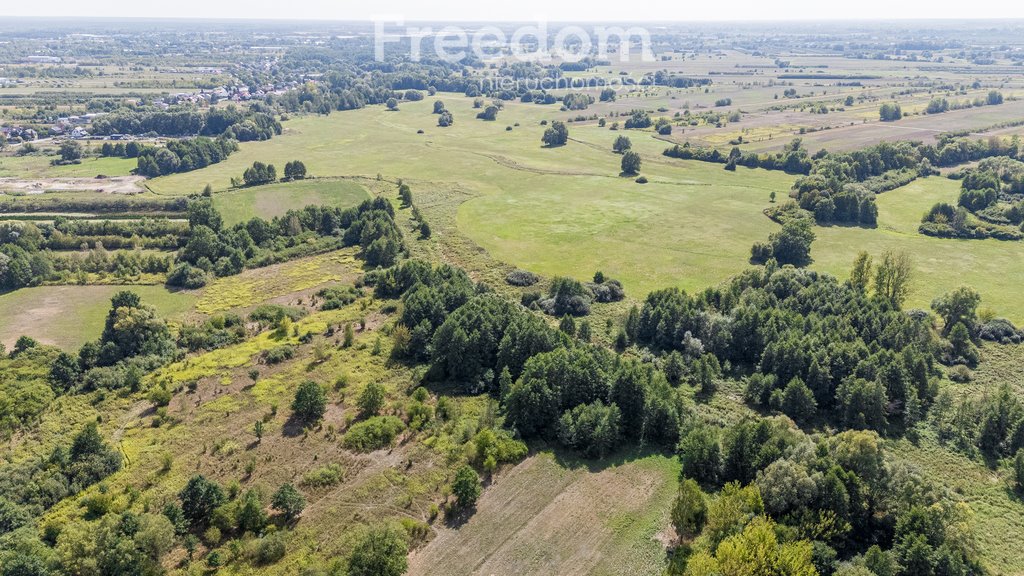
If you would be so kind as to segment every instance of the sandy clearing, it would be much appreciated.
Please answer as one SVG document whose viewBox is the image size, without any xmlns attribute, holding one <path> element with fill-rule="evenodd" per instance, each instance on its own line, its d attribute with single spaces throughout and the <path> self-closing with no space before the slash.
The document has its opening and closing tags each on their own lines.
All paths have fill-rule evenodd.
<svg viewBox="0 0 1024 576">
<path fill-rule="evenodd" d="M 31 179 L 13 178 L 0 178 L 0 192 L 17 192 L 31 194 L 40 194 L 48 192 L 96 192 L 118 194 L 136 194 L 145 191 L 140 183 L 146 178 L 140 176 L 117 176 L 119 177 L 93 178 L 35 178 Z"/>
</svg>

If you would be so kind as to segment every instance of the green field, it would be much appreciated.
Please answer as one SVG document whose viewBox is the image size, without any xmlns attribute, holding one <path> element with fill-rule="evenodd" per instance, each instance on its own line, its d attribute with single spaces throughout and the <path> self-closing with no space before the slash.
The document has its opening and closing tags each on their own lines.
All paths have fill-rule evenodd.
<svg viewBox="0 0 1024 576">
<path fill-rule="evenodd" d="M 187 293 L 173 293 L 161 286 L 111 286 L 45 286 L 26 288 L 0 295 L 0 342 L 9 347 L 22 335 L 28 335 L 42 342 L 59 346 L 67 350 L 75 350 L 83 344 L 98 337 L 102 331 L 105 317 L 110 307 L 110 298 L 117 291 L 130 290 L 139 294 L 144 302 L 155 307 L 161 316 L 174 318 L 190 309 L 197 297 Z"/>
<path fill-rule="evenodd" d="M 220 211 L 226 224 L 231 225 L 238 222 L 246 221 L 257 216 L 267 219 L 282 215 L 290 209 L 299 209 L 308 205 L 318 205 L 333 206 L 345 208 L 356 205 L 369 197 L 365 189 L 357 183 L 349 180 L 334 179 L 330 180 L 307 180 L 277 183 L 228 191 L 216 194 L 214 201 L 216 208 Z"/>
<path fill-rule="evenodd" d="M 719 283 L 746 267 L 752 242 L 766 238 L 776 226 L 761 214 L 772 190 L 783 200 L 794 178 L 780 172 L 740 169 L 731 174 L 715 164 L 669 159 L 660 155 L 666 144 L 647 132 L 606 130 L 593 125 L 570 124 L 570 144 L 553 150 L 541 147 L 541 120 L 567 116 L 552 107 L 510 102 L 493 123 L 476 120 L 470 99 L 457 95 L 439 95 L 456 117 L 455 126 L 437 129 L 431 100 L 403 104 L 397 113 L 374 107 L 322 117 L 303 117 L 286 122 L 284 135 L 267 142 L 246 143 L 225 162 L 197 171 L 158 178 L 148 184 L 160 194 L 202 189 L 206 182 L 221 190 L 255 160 L 283 164 L 292 159 L 302 159 L 314 175 L 402 178 L 411 183 L 419 205 L 456 217 L 458 231 L 502 261 L 546 275 L 568 275 L 584 279 L 598 269 L 622 281 L 633 296 L 674 284 L 692 291 Z M 844 277 L 857 252 L 865 250 L 876 256 L 891 248 L 910 252 L 918 269 L 909 306 L 926 307 L 936 295 L 969 281 L 983 294 L 984 305 L 1017 322 L 1024 321 L 1024 302 L 1014 295 L 1023 278 L 1024 244 L 995 241 L 959 241 L 925 237 L 915 232 L 921 216 L 936 200 L 955 201 L 958 183 L 931 177 L 879 196 L 879 228 L 817 227 L 818 240 L 813 247 L 814 267 Z M 610 151 L 611 141 L 624 132 L 644 158 L 643 174 L 651 180 L 646 186 L 618 176 L 619 157 Z"/>
<path fill-rule="evenodd" d="M 91 178 L 98 175 L 113 176 L 126 176 L 137 166 L 137 160 L 133 158 L 99 157 L 88 157 L 83 159 L 80 164 L 74 164 L 58 166 L 52 166 L 50 162 L 55 156 L 31 155 L 27 156 L 6 156 L 0 159 L 0 177 L 34 178 L 67 177 L 74 177 Z"/>
</svg>

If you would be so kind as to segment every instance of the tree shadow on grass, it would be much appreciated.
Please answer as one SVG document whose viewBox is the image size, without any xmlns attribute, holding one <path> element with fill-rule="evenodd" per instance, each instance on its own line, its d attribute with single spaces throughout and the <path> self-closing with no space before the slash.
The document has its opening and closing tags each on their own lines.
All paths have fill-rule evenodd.
<svg viewBox="0 0 1024 576">
<path fill-rule="evenodd" d="M 444 518 L 444 524 L 447 528 L 458 529 L 468 522 L 476 512 L 476 505 L 466 508 L 454 508 L 446 512 Z"/>
<path fill-rule="evenodd" d="M 288 438 L 292 438 L 301 436 L 305 434 L 307 429 L 316 429 L 319 425 L 319 423 L 313 423 L 313 424 L 306 422 L 293 413 L 285 422 L 282 428 L 282 435 Z"/>
<path fill-rule="evenodd" d="M 625 446 L 608 455 L 598 459 L 586 458 L 579 453 L 563 447 L 545 443 L 540 451 L 541 446 L 536 446 L 531 443 L 531 453 L 546 451 L 552 453 L 557 463 L 564 468 L 572 470 L 585 468 L 592 473 L 597 473 L 607 469 L 621 466 L 654 455 L 671 456 L 672 452 L 666 449 L 655 447 Z"/>
</svg>

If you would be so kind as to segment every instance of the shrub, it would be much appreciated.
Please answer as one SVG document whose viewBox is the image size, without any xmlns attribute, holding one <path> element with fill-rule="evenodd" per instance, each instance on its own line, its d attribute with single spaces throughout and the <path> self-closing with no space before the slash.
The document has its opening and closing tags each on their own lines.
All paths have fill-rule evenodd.
<svg viewBox="0 0 1024 576">
<path fill-rule="evenodd" d="M 400 576 L 406 572 L 408 565 L 407 557 L 408 553 L 407 535 L 402 531 L 387 527 L 377 527 L 369 530 L 356 544 L 348 561 L 348 576 Z"/>
<path fill-rule="evenodd" d="M 354 424 L 343 437 L 342 443 L 346 448 L 361 452 L 368 452 L 390 446 L 399 433 L 405 428 L 401 420 L 393 416 L 375 416 L 364 421 Z"/>
<path fill-rule="evenodd" d="M 256 307 L 249 315 L 249 320 L 266 326 L 278 324 L 285 316 L 294 321 L 304 316 L 305 312 L 301 309 L 272 304 L 265 304 Z"/>
<path fill-rule="evenodd" d="M 254 558 L 257 564 L 265 565 L 276 562 L 284 557 L 286 552 L 286 547 L 283 535 L 279 533 L 274 533 L 260 539 L 255 551 Z"/>
<path fill-rule="evenodd" d="M 952 367 L 948 370 L 948 376 L 950 380 L 960 383 L 969 383 L 972 379 L 972 374 L 970 369 L 966 366 L 962 364 L 959 364 Z"/>
<path fill-rule="evenodd" d="M 535 274 L 526 270 L 516 269 L 506 275 L 506 282 L 511 285 L 523 287 L 531 286 L 535 284 L 539 281 L 539 277 Z"/>
<path fill-rule="evenodd" d="M 357 404 L 363 416 L 372 416 L 377 415 L 384 406 L 385 400 L 385 390 L 383 386 L 378 383 L 370 382 L 364 389 L 357 400 Z"/>
<path fill-rule="evenodd" d="M 320 305 L 321 310 L 330 310 L 339 309 L 350 304 L 360 297 L 360 291 L 352 286 L 335 287 L 326 288 L 318 292 L 317 296 L 323 299 L 323 303 Z"/>
<path fill-rule="evenodd" d="M 179 263 L 168 275 L 166 283 L 170 286 L 179 287 L 189 289 L 196 289 L 205 286 L 207 282 L 207 274 L 204 270 L 192 266 L 187 263 Z"/>
<path fill-rule="evenodd" d="M 268 364 L 276 364 L 291 359 L 294 355 L 294 347 L 290 345 L 282 345 L 263 352 L 263 360 Z"/>
<path fill-rule="evenodd" d="M 324 466 L 309 472 L 305 474 L 302 480 L 302 485 L 314 488 L 321 488 L 335 485 L 339 483 L 343 476 L 343 470 L 340 465 L 335 463 Z"/>
<path fill-rule="evenodd" d="M 755 263 L 762 264 L 766 262 L 772 257 L 772 245 L 766 242 L 755 242 L 751 249 L 751 261 Z"/>
</svg>

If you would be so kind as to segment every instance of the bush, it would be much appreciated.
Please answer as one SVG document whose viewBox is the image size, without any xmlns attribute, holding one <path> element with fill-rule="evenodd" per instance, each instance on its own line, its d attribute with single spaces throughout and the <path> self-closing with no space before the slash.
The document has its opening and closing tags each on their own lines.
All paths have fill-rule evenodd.
<svg viewBox="0 0 1024 576">
<path fill-rule="evenodd" d="M 339 309 L 350 304 L 356 300 L 361 296 L 359 290 L 351 286 L 336 287 L 326 288 L 318 292 L 317 296 L 324 300 L 320 307 L 321 310 L 330 310 Z"/>
<path fill-rule="evenodd" d="M 189 289 L 196 289 L 205 286 L 207 282 L 207 276 L 206 272 L 199 268 L 191 266 L 187 263 L 179 263 L 171 272 L 167 278 L 167 285 Z"/>
<path fill-rule="evenodd" d="M 559 317 L 567 315 L 582 316 L 589 314 L 592 294 L 580 282 L 573 279 L 562 277 L 555 277 L 549 290 L 549 298 L 541 300 L 538 304 L 547 314 Z"/>
<path fill-rule="evenodd" d="M 348 561 L 348 576 L 400 576 L 406 572 L 408 565 L 407 559 L 408 551 L 407 535 L 402 531 L 387 527 L 371 528 L 355 545 Z"/>
<path fill-rule="evenodd" d="M 950 380 L 960 383 L 969 383 L 972 379 L 972 375 L 971 371 L 967 366 L 960 364 L 952 367 L 948 370 L 948 376 Z"/>
<path fill-rule="evenodd" d="M 283 362 L 290 359 L 294 356 L 294 347 L 290 345 L 282 345 L 266 351 L 262 355 L 264 362 L 271 365 Z"/>
<path fill-rule="evenodd" d="M 762 264 L 766 262 L 772 257 L 772 245 L 766 242 L 756 242 L 751 248 L 751 261 L 755 263 Z"/>
<path fill-rule="evenodd" d="M 307 473 L 303 476 L 302 485 L 314 488 L 320 488 L 332 486 L 338 484 L 341 480 L 343 476 L 343 470 L 339 464 L 330 464 Z"/>
<path fill-rule="evenodd" d="M 283 535 L 279 533 L 274 533 L 260 539 L 255 551 L 254 558 L 256 563 L 264 565 L 276 562 L 284 557 L 286 552 L 286 546 L 284 540 Z"/>
<path fill-rule="evenodd" d="M 364 421 L 354 424 L 343 437 L 342 443 L 346 448 L 361 452 L 369 452 L 390 446 L 399 433 L 405 428 L 401 420 L 393 416 L 375 416 Z"/>
<path fill-rule="evenodd" d="M 1022 342 L 1022 334 L 1009 320 L 1003 319 L 994 319 L 983 324 L 979 330 L 978 337 L 982 339 L 1007 344 L 1011 343 L 1016 344 Z"/>
<path fill-rule="evenodd" d="M 284 317 L 288 317 L 292 321 L 298 320 L 305 315 L 305 311 L 299 308 L 295 308 L 272 304 L 266 304 L 256 307 L 249 315 L 249 320 L 266 326 L 278 324 Z"/>
<path fill-rule="evenodd" d="M 506 275 L 506 282 L 511 285 L 523 287 L 531 286 L 535 284 L 539 281 L 539 277 L 533 273 L 525 270 L 517 269 L 510 272 Z"/>
</svg>

